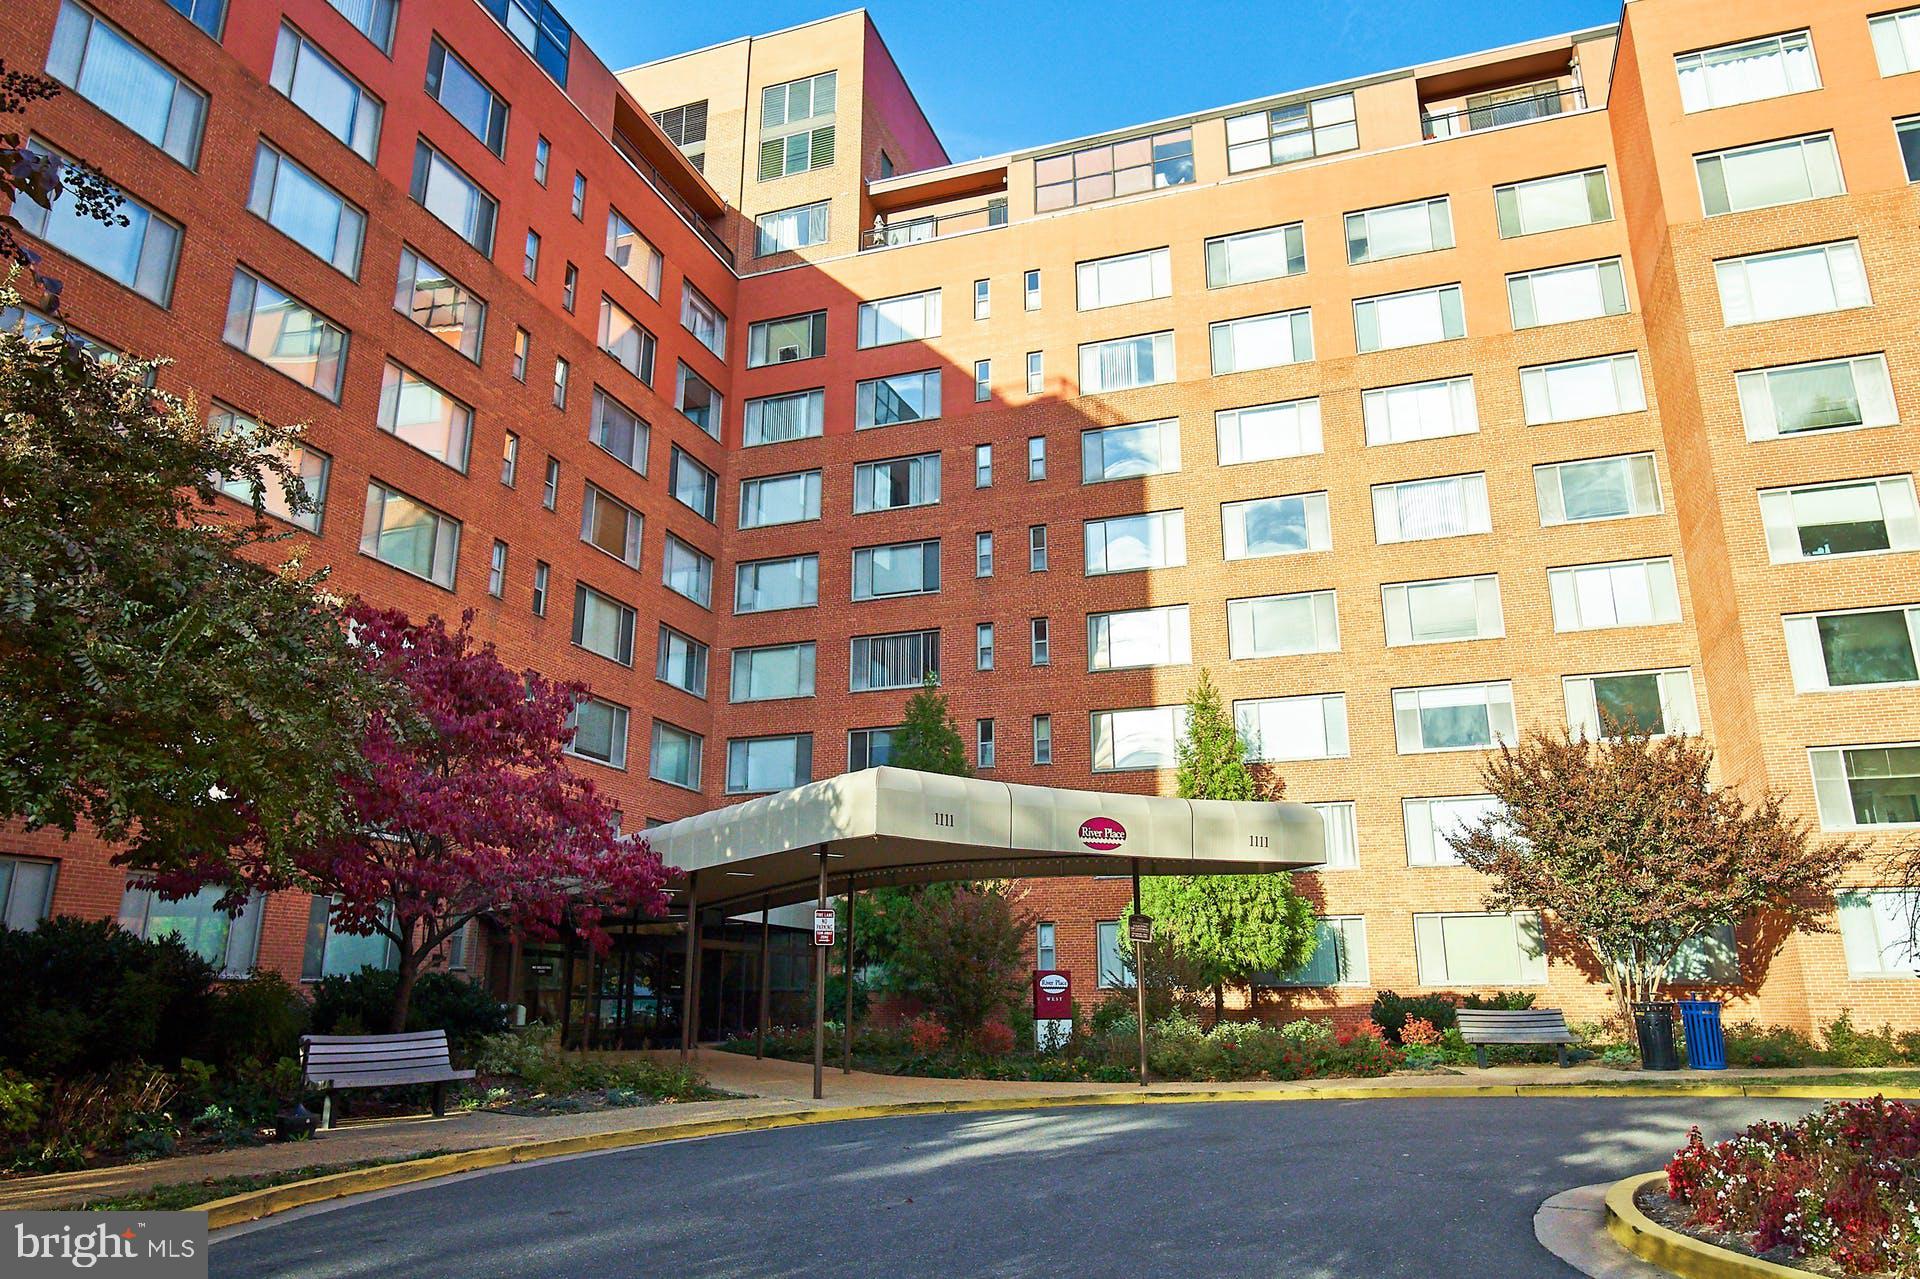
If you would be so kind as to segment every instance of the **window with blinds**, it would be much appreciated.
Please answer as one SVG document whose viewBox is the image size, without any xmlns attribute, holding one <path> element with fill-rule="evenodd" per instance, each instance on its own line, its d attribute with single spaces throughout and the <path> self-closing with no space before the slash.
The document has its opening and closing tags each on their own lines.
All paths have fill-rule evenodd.
<svg viewBox="0 0 1920 1279">
<path fill-rule="evenodd" d="M 762 91 L 761 131 L 757 176 L 760 182 L 828 166 L 834 162 L 836 129 L 832 121 L 836 106 L 837 74 L 831 71 L 806 78 L 765 87 Z"/>
<path fill-rule="evenodd" d="M 703 171 L 708 119 L 708 102 L 704 100 L 653 112 L 653 118 L 671 142 L 681 149 L 696 170 Z"/>
</svg>

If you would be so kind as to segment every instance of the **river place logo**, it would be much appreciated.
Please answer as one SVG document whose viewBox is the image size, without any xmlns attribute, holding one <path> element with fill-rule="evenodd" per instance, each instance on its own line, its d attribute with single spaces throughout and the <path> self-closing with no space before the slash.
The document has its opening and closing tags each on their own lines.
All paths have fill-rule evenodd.
<svg viewBox="0 0 1920 1279">
<path fill-rule="evenodd" d="M 191 1212 L 45 1212 L 0 1213 L 0 1259 L 10 1253 L 13 1264 L 0 1268 L 11 1279 L 83 1273 L 145 1279 L 207 1279 L 207 1219 L 205 1213 Z"/>
<path fill-rule="evenodd" d="M 1120 848 L 1127 840 L 1127 829 L 1116 820 L 1106 817 L 1095 817 L 1086 820 L 1079 827 L 1078 836 L 1085 846 L 1095 851 L 1106 852 Z"/>
</svg>

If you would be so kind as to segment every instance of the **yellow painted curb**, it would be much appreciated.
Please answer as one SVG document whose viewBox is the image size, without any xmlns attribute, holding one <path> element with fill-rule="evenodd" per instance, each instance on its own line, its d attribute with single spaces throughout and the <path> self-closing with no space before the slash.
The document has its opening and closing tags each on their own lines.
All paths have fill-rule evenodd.
<svg viewBox="0 0 1920 1279">
<path fill-rule="evenodd" d="M 1760 1097 L 1817 1100 L 1883 1095 L 1920 1097 L 1920 1092 L 1847 1087 L 1677 1083 L 1667 1084 L 1553 1084 L 1545 1085 L 1329 1086 L 1287 1089 L 1233 1088 L 1177 1091 L 1119 1090 L 1097 1093 L 887 1103 L 695 1121 L 515 1143 L 356 1169 L 244 1193 L 201 1205 L 213 1230 L 250 1222 L 300 1207 L 499 1166 L 683 1140 L 801 1126 L 912 1115 L 1136 1105 L 1481 1097 Z"/>
<path fill-rule="evenodd" d="M 1682 1279 L 1807 1279 L 1809 1272 L 1738 1253 L 1680 1233 L 1654 1222 L 1638 1209 L 1634 1200 L 1640 1190 L 1652 1183 L 1665 1183 L 1664 1171 L 1632 1176 L 1615 1183 L 1606 1194 L 1606 1227 L 1610 1236 L 1626 1250 Z"/>
</svg>

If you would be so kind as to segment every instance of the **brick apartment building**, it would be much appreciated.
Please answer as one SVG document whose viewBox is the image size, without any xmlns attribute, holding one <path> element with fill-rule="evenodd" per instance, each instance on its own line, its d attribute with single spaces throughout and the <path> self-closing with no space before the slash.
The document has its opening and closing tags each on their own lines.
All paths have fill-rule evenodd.
<svg viewBox="0 0 1920 1279">
<path fill-rule="evenodd" d="M 1258 993 L 1280 1013 L 1359 1010 L 1377 990 L 1527 988 L 1583 1017 L 1605 1002 L 1579 958 L 1526 919 L 1482 914 L 1480 880 L 1453 862 L 1445 833 L 1477 812 L 1482 752 L 1496 737 L 1617 716 L 1710 736 L 1729 784 L 1777 788 L 1815 829 L 1868 834 L 1883 853 L 1920 823 L 1919 292 L 1908 277 L 1920 236 L 1920 14 L 1837 0 L 1628 0 L 1619 23 L 984 159 L 952 163 L 864 11 L 611 72 L 542 0 L 16 0 L 0 55 L 72 86 L 28 117 L 42 146 L 87 157 L 124 188 L 135 225 L 120 232 L 30 216 L 75 327 L 105 346 L 173 357 L 160 382 L 215 412 L 311 424 L 304 463 L 324 510 L 304 530 L 338 587 L 421 615 L 469 609 L 508 662 L 591 684 L 575 754 L 636 827 L 884 760 L 907 693 L 937 668 L 985 777 L 1136 792 L 1167 790 L 1179 707 L 1203 667 L 1222 687 L 1254 748 L 1327 823 L 1327 868 L 1298 877 L 1326 920 L 1317 960 Z M 275 896 L 235 920 L 150 900 L 97 843 L 0 832 L 0 914 L 15 927 L 61 911 L 180 931 L 233 973 L 259 966 L 309 978 L 382 959 L 380 942 L 327 934 L 324 903 Z M 1703 938 L 1687 975 L 1773 1022 L 1920 1022 L 1903 898 L 1865 861 L 1829 933 Z M 547 1016 L 593 1019 L 627 1043 L 664 1031 L 679 980 L 673 920 L 635 924 L 598 969 L 476 929 L 447 956 Z M 1037 962 L 1073 969 L 1080 992 L 1118 982 L 1111 941 L 1126 884 L 1064 879 L 1033 884 Z M 704 955 L 707 1027 L 747 1015 L 748 942 L 717 922 Z M 774 984 L 796 986 L 806 955 L 790 947 Z"/>
</svg>

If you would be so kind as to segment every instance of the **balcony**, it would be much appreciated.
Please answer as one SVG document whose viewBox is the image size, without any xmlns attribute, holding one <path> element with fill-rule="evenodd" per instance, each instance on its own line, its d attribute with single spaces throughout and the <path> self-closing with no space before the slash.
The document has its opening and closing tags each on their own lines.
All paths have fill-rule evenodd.
<svg viewBox="0 0 1920 1279">
<path fill-rule="evenodd" d="M 1005 226 L 1008 221 L 1008 203 L 1003 198 L 989 201 L 984 206 L 937 215 L 927 215 L 887 221 L 882 214 L 875 226 L 862 233 L 860 247 L 862 251 L 887 248 L 926 241 L 962 233 Z"/>
<path fill-rule="evenodd" d="M 1423 137 L 1428 140 L 1454 137 L 1473 132 L 1517 124 L 1586 109 L 1585 89 L 1578 86 L 1563 89 L 1549 83 L 1468 96 L 1464 107 L 1437 113 L 1422 108 Z"/>
</svg>

